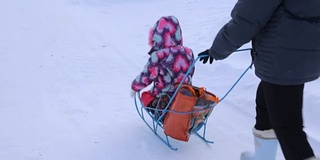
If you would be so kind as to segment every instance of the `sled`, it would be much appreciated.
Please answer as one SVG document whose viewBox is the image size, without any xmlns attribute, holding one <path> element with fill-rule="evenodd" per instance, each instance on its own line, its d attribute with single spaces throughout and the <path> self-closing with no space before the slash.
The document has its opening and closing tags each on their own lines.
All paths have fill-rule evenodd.
<svg viewBox="0 0 320 160">
<path fill-rule="evenodd" d="M 134 98 L 136 109 L 138 113 L 141 118 L 153 133 L 172 150 L 177 150 L 177 148 L 171 145 L 170 140 L 171 139 L 166 133 L 162 132 L 162 135 L 159 135 L 160 131 L 165 131 L 164 130 L 164 126 L 163 119 L 168 114 L 172 113 L 185 115 L 190 114 L 197 114 L 197 112 L 206 110 L 209 111 L 207 115 L 200 125 L 193 127 L 190 131 L 190 135 L 193 134 L 200 138 L 206 143 L 211 144 L 215 142 L 206 139 L 206 127 L 208 118 L 212 111 L 215 106 L 227 97 L 227 96 L 240 80 L 247 72 L 251 68 L 253 64 L 253 60 L 247 68 L 227 92 L 221 99 L 217 98 L 214 103 L 207 106 L 199 107 L 202 109 L 195 109 L 189 112 L 178 112 L 169 109 L 174 101 L 175 97 L 179 91 L 185 80 L 197 61 L 199 59 L 206 56 L 198 56 L 189 68 L 184 77 L 176 89 L 170 100 L 164 109 L 153 108 L 149 107 L 143 105 L 142 100 L 141 102 L 140 92 L 137 92 Z M 237 52 L 251 50 L 251 55 L 254 53 L 251 47 L 246 49 L 241 49 L 234 51 Z M 153 110 L 156 113 L 162 113 L 156 116 L 149 112 Z M 198 131 L 202 130 L 201 135 Z M 149 118 L 149 121 L 146 119 Z M 150 121 L 151 118 L 151 123 Z"/>
<path fill-rule="evenodd" d="M 189 68 L 181 82 L 179 84 L 174 93 L 170 99 L 168 103 L 164 109 L 160 109 L 156 107 L 154 108 L 146 106 L 145 107 L 141 100 L 140 92 L 137 92 L 134 97 L 135 106 L 138 113 L 141 118 L 152 132 L 163 142 L 172 150 L 176 150 L 178 149 L 170 144 L 170 139 L 180 140 L 171 136 L 172 135 L 167 135 L 164 129 L 164 119 L 166 115 L 171 114 L 192 115 L 193 117 L 191 124 L 191 127 L 189 131 L 189 135 L 195 135 L 201 139 L 206 143 L 215 143 L 212 141 L 206 139 L 206 127 L 208 119 L 212 111 L 215 106 L 219 101 L 218 97 L 214 97 L 214 101 L 210 101 L 210 104 L 206 103 L 205 105 L 199 106 L 199 104 L 195 104 L 194 108 L 190 111 L 186 112 L 181 112 L 173 110 L 170 110 L 170 106 L 174 103 L 174 100 L 180 89 L 184 85 L 183 83 L 189 74 L 192 70 L 196 62 L 200 57 L 198 57 L 192 64 Z M 206 113 L 203 119 L 199 120 L 197 115 L 204 112 Z M 196 123 L 197 121 L 201 121 L 200 123 Z M 203 133 L 199 133 L 201 129 Z M 167 96 L 166 94 L 161 96 Z"/>
</svg>

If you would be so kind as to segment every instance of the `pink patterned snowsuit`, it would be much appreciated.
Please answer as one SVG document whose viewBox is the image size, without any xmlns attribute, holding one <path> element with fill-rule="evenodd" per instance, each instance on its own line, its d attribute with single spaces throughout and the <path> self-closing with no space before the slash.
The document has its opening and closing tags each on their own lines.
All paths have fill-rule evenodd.
<svg viewBox="0 0 320 160">
<path fill-rule="evenodd" d="M 135 91 L 139 91 L 143 89 L 149 85 L 153 82 L 153 86 L 149 92 L 153 97 L 159 97 L 160 94 L 165 93 L 171 96 L 175 90 L 174 84 L 177 82 L 181 82 L 190 66 L 194 60 L 194 56 L 192 50 L 186 47 L 182 46 L 182 42 L 183 42 L 181 29 L 177 18 L 173 16 L 169 16 L 165 17 L 161 17 L 150 31 L 149 38 L 149 44 L 151 45 L 151 49 L 149 53 L 150 57 L 147 62 L 145 66 L 143 71 L 138 75 L 132 83 L 132 89 Z M 185 83 L 191 84 L 191 79 L 195 70 L 193 69 L 188 76 L 185 81 Z M 142 101 L 146 99 L 143 96 Z M 143 103 L 146 105 L 147 103 Z"/>
</svg>

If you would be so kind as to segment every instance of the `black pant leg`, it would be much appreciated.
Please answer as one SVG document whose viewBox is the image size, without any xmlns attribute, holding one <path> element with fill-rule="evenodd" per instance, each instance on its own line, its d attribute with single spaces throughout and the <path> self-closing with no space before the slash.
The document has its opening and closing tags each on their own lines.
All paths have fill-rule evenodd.
<svg viewBox="0 0 320 160">
<path fill-rule="evenodd" d="M 265 100 L 264 91 L 261 81 L 258 87 L 256 95 L 256 120 L 255 129 L 260 130 L 266 130 L 271 129 L 271 127 L 268 110 L 267 111 Z"/>
<path fill-rule="evenodd" d="M 303 119 L 302 115 L 303 97 L 304 84 L 298 85 L 290 85 L 286 86 L 273 84 L 265 82 L 261 82 L 265 96 L 265 100 L 269 115 L 272 128 L 275 130 L 276 134 L 281 146 L 284 155 L 287 160 L 302 160 L 310 157 L 314 155 L 313 151 L 307 139 L 306 134 L 303 130 Z"/>
</svg>

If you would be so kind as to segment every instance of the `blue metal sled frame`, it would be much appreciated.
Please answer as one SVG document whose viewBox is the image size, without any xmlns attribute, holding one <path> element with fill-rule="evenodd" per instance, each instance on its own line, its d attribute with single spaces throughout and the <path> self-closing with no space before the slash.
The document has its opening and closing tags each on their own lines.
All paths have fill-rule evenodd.
<svg viewBox="0 0 320 160">
<path fill-rule="evenodd" d="M 176 112 L 171 110 L 167 110 L 170 104 L 169 102 L 165 109 L 162 110 L 162 113 L 160 117 L 156 119 L 148 110 L 149 109 L 154 109 L 152 108 L 144 106 L 142 103 L 140 103 L 141 105 L 140 109 L 138 106 L 136 95 L 135 98 L 134 98 L 137 111 L 139 115 L 146 124 L 159 139 L 163 142 L 170 148 L 173 150 L 178 150 L 170 144 L 169 137 L 164 132 L 164 137 L 159 135 L 158 133 L 158 129 L 159 127 L 163 129 L 163 125 L 160 121 L 164 116 L 167 112 L 174 112 L 180 114 L 190 114 L 193 112 L 186 112 L 180 113 L 182 112 Z M 198 136 L 200 138 L 207 143 L 215 143 L 212 141 L 210 141 L 205 138 L 207 119 L 207 117 L 203 122 L 204 124 L 202 125 L 203 129 L 203 132 L 201 136 L 198 132 L 192 132 L 192 134 L 194 134 Z M 145 115 L 146 112 L 150 117 L 152 120 L 152 124 L 146 120 Z M 141 102 L 140 97 L 139 93 L 137 93 L 138 97 L 140 101 Z M 210 108 L 205 108 L 208 109 Z"/>
</svg>

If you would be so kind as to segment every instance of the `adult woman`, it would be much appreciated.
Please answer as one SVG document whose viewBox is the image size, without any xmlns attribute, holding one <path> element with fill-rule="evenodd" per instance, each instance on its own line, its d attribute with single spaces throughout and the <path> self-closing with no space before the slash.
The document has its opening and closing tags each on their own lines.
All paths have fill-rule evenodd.
<svg viewBox="0 0 320 160">
<path fill-rule="evenodd" d="M 266 133 L 272 133 L 273 129 L 279 141 L 286 160 L 301 160 L 315 157 L 313 151 L 307 140 L 306 135 L 303 129 L 302 106 L 304 83 L 317 79 L 320 75 L 320 0 L 238 0 L 231 13 L 232 19 L 224 26 L 221 29 L 215 38 L 211 48 L 198 55 L 210 55 L 201 59 L 205 64 L 209 59 L 211 64 L 214 59 L 221 60 L 227 57 L 238 48 L 247 42 L 252 41 L 254 63 L 256 75 L 261 79 L 257 92 L 256 101 L 256 123 L 253 130 L 256 140 L 261 140 Z"/>
</svg>

